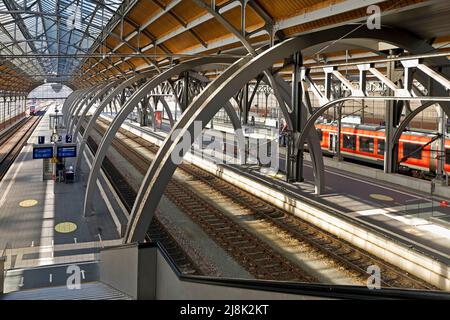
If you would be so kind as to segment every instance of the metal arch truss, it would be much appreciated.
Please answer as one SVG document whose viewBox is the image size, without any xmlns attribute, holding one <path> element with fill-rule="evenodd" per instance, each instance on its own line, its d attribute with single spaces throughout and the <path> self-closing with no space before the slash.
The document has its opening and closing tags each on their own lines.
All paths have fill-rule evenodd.
<svg viewBox="0 0 450 320">
<path fill-rule="evenodd" d="M 197 137 L 194 128 L 194 122 L 199 119 L 203 125 L 209 122 L 216 113 L 219 107 L 227 101 L 247 83 L 269 68 L 277 61 L 289 57 L 310 47 L 344 37 L 355 39 L 372 39 L 394 44 L 415 54 L 434 51 L 426 42 L 407 32 L 392 28 L 385 27 L 378 30 L 369 30 L 363 27 L 355 30 L 354 26 L 343 26 L 334 29 L 332 33 L 328 31 L 320 31 L 289 39 L 280 43 L 248 61 L 240 60 L 234 64 L 211 83 L 208 87 L 188 108 L 172 130 L 169 136 L 159 150 L 145 176 L 140 188 L 132 210 L 130 220 L 125 237 L 123 242 L 130 243 L 143 240 L 163 193 L 177 166 L 171 159 L 171 155 L 175 150 L 179 152 L 178 144 L 184 142 L 183 138 L 187 133 L 193 143 Z M 316 189 L 323 189 L 323 157 L 321 152 L 312 151 L 314 174 L 322 177 L 315 176 Z M 306 126 L 297 140 L 297 148 L 303 147 L 303 143 L 311 130 L 306 131 Z M 329 104 L 340 102 L 337 100 Z M 300 144 L 300 136 L 303 141 Z M 411 100 L 415 98 L 404 98 Z M 313 114 L 309 119 L 314 118 Z"/>
<path fill-rule="evenodd" d="M 443 96 L 441 97 L 418 97 L 386 96 L 377 97 L 357 96 L 352 97 L 345 97 L 336 99 L 327 103 L 314 113 L 307 121 L 297 142 L 297 146 L 301 154 L 303 154 L 304 149 L 303 147 L 305 143 L 308 132 L 312 131 L 318 118 L 324 114 L 328 110 L 341 103 L 352 100 L 365 99 L 385 101 L 425 101 L 425 103 L 423 104 L 408 115 L 397 129 L 392 139 L 397 144 L 403 131 L 409 123 L 417 114 L 436 103 L 450 103 L 450 97 Z"/>
<path fill-rule="evenodd" d="M 22 70 L 29 75 L 33 74 L 40 75 L 36 78 L 40 83 L 46 78 L 67 82 L 67 74 L 71 74 L 80 62 L 79 58 L 67 59 L 63 55 L 74 55 L 86 52 L 96 40 L 110 20 L 120 18 L 120 7 L 128 7 L 128 1 L 108 1 L 86 0 L 82 1 L 70 0 L 47 1 L 41 0 L 30 1 L 8 0 L 0 0 L 1 17 L 0 22 L 0 32 L 3 36 L 0 45 L 0 53 L 8 55 L 18 54 L 55 55 L 55 58 L 21 57 L 10 59 L 16 70 Z"/>
<path fill-rule="evenodd" d="M 97 120 L 101 114 L 105 109 L 118 95 L 122 94 L 125 89 L 132 86 L 143 79 L 147 78 L 154 74 L 153 72 L 147 72 L 135 76 L 121 83 L 116 87 L 102 100 L 89 120 L 87 125 L 82 135 L 82 141 L 81 139 L 75 167 L 77 172 L 79 169 L 82 156 L 85 146 Z M 83 117 L 79 123 L 84 122 L 87 112 L 90 107 L 88 107 Z M 77 139 L 76 135 L 74 139 Z"/>
<path fill-rule="evenodd" d="M 100 143 L 94 159 L 92 165 L 87 184 L 84 207 L 84 216 L 88 215 L 92 208 L 92 196 L 100 171 L 102 163 L 106 155 L 107 151 L 120 127 L 127 117 L 138 105 L 142 100 L 160 85 L 174 77 L 200 66 L 211 65 L 228 65 L 236 60 L 229 58 L 216 56 L 214 57 L 204 57 L 183 62 L 157 75 L 149 80 L 138 89 L 133 94 L 124 104 L 111 122 Z M 230 119 L 236 131 L 241 134 L 237 137 L 243 141 L 243 135 L 240 129 L 241 128 L 239 120 L 233 108 L 231 113 L 229 113 Z M 194 101 L 199 101 L 200 97 L 208 97 L 212 90 L 209 84 Z M 226 108 L 228 113 L 232 110 L 226 107 L 226 101 L 222 105 Z"/>
<path fill-rule="evenodd" d="M 450 90 L 450 81 L 445 75 L 429 67 L 424 61 L 414 58 L 409 59 L 401 58 L 403 69 L 401 74 L 397 74 L 397 78 L 403 82 L 403 88 L 384 75 L 371 64 L 357 64 L 360 73 L 359 80 L 359 86 L 355 86 L 334 68 L 324 67 L 325 79 L 325 91 L 323 95 L 308 75 L 305 79 L 315 95 L 323 105 L 310 116 L 301 133 L 300 137 L 296 143 L 296 151 L 299 157 L 303 160 L 304 145 L 307 135 L 312 132 L 316 121 L 328 110 L 351 100 L 374 100 L 402 102 L 419 101 L 424 103 L 412 111 L 406 103 L 405 105 L 407 113 L 405 119 L 399 123 L 386 124 L 386 134 L 385 157 L 389 162 L 385 161 L 385 172 L 394 172 L 398 171 L 398 144 L 401 134 L 414 117 L 421 112 L 434 104 L 439 104 L 442 111 L 450 117 L 450 98 L 447 92 Z M 368 96 L 366 90 L 366 72 L 371 73 L 388 88 L 393 96 Z M 333 100 L 330 86 L 332 74 L 348 89 L 350 95 L 346 97 L 337 97 Z M 420 92 L 414 87 L 413 78 L 425 87 L 429 87 L 428 96 L 417 96 L 416 92 Z M 432 58 L 429 64 L 446 65 L 449 60 Z M 420 54 L 422 48 L 408 47 L 409 52 Z M 439 161 L 438 172 L 443 170 L 442 165 Z M 424 52 L 431 52 L 430 48 Z M 433 81 L 438 85 L 431 85 Z M 389 63 L 394 63 L 395 59 Z M 443 149 L 443 145 L 439 149 Z"/>
<path fill-rule="evenodd" d="M 117 82 L 112 82 L 107 84 L 98 90 L 94 90 L 95 94 L 89 101 L 87 101 L 86 105 L 83 110 L 84 105 L 82 102 L 79 106 L 74 112 L 73 117 L 74 121 L 72 121 L 72 127 L 69 126 L 68 133 L 73 135 L 74 140 L 76 143 L 77 139 L 78 133 L 82 123 L 84 122 L 88 113 L 97 101 L 101 100 L 104 96 L 106 94 L 113 88 L 117 85 Z"/>
<path fill-rule="evenodd" d="M 71 105 L 71 108 L 69 108 L 69 116 L 67 126 L 66 126 L 69 133 L 73 132 L 73 126 L 77 123 L 79 119 L 78 118 L 79 111 L 86 105 L 95 97 L 97 92 L 102 88 L 104 84 L 99 84 L 95 86 L 87 89 L 86 90 L 75 102 L 75 103 Z"/>
</svg>

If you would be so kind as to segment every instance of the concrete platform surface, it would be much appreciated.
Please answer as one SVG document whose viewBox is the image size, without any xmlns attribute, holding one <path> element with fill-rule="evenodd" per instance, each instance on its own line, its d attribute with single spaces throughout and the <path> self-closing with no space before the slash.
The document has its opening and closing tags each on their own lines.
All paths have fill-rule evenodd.
<svg viewBox="0 0 450 320">
<path fill-rule="evenodd" d="M 33 143 L 37 142 L 37 136 L 46 136 L 46 142 L 50 142 L 49 118 L 48 114 L 54 112 L 50 109 L 43 118 L 16 160 L 0 184 L 0 253 L 5 247 L 7 256 L 6 267 L 11 268 L 28 267 L 48 264 L 90 260 L 91 256 L 85 256 L 94 252 L 85 250 L 89 248 L 69 248 L 63 250 L 65 254 L 54 254 L 57 245 L 89 243 L 91 249 L 100 247 L 100 243 L 119 238 L 114 224 L 109 214 L 100 214 L 90 218 L 83 218 L 82 213 L 84 194 L 84 187 L 82 182 L 72 184 L 58 183 L 52 180 L 43 180 L 43 160 L 32 160 Z M 97 195 L 96 204 L 105 205 Z M 23 253 L 29 248 L 34 248 L 32 253 L 27 254 Z"/>
</svg>

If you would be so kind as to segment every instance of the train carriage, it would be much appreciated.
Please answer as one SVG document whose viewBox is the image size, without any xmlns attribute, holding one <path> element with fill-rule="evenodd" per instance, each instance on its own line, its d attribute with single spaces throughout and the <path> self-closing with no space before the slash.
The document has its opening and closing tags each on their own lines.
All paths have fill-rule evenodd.
<svg viewBox="0 0 450 320">
<path fill-rule="evenodd" d="M 346 125 L 344 124 L 341 129 L 340 143 L 341 155 L 345 158 L 354 159 L 359 161 L 382 165 L 384 161 L 385 137 L 385 130 L 383 126 L 360 125 Z M 435 174 L 439 159 L 437 150 L 439 142 L 435 134 L 409 131 L 402 134 L 399 141 L 398 150 L 398 157 L 400 169 L 416 172 Z M 321 146 L 324 153 L 334 155 L 337 150 L 337 140 L 338 132 L 336 124 L 319 123 L 315 125 L 321 140 Z M 444 170 L 450 173 L 450 140 L 446 138 L 445 145 L 445 161 Z"/>
</svg>

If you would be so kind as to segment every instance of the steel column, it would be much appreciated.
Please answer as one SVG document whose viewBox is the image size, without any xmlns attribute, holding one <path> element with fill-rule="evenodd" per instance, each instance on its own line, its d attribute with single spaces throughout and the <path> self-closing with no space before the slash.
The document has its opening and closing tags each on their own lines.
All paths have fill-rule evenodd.
<svg viewBox="0 0 450 320">
<path fill-rule="evenodd" d="M 92 211 L 91 203 L 92 199 L 92 194 L 100 171 L 101 165 L 108 149 L 116 133 L 128 115 L 141 100 L 145 96 L 159 85 L 175 76 L 198 66 L 220 64 L 228 64 L 236 60 L 234 59 L 217 56 L 218 57 L 207 57 L 190 60 L 179 64 L 159 74 L 147 82 L 132 95 L 112 121 L 101 141 L 97 152 L 93 161 L 92 166 L 87 185 L 84 207 L 84 215 L 86 216 L 88 211 Z"/>
</svg>

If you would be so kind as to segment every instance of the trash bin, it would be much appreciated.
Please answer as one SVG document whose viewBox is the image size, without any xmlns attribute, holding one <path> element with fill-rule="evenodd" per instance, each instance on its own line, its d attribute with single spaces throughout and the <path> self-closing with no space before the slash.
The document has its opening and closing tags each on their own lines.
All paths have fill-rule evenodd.
<svg viewBox="0 0 450 320">
<path fill-rule="evenodd" d="M 74 172 L 70 170 L 69 170 L 65 172 L 65 182 L 68 183 L 73 183 L 74 181 Z"/>
</svg>

